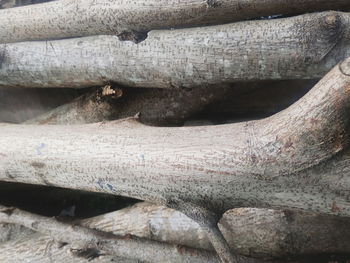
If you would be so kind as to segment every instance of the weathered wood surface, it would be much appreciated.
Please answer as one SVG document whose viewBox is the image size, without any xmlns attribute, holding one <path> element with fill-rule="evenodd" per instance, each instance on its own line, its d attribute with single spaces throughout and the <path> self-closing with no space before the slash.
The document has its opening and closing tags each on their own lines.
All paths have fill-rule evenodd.
<svg viewBox="0 0 350 263">
<path fill-rule="evenodd" d="M 296 1 L 274 0 L 251 0 L 245 1 L 231 0 L 148 0 L 61 0 L 55 2 L 0 11 L 0 43 L 19 42 L 29 40 L 41 40 L 82 36 L 100 35 L 105 34 L 116 35 L 125 40 L 141 41 L 147 36 L 147 32 L 153 29 L 187 27 L 214 24 L 219 24 L 263 16 L 304 13 L 313 11 L 332 10 L 350 10 L 350 3 L 346 0 L 300 0 Z"/>
<path fill-rule="evenodd" d="M 52 240 L 59 243 L 61 247 L 68 245 L 73 248 L 81 252 L 75 254 L 81 254 L 93 251 L 92 256 L 97 256 L 104 253 L 118 257 L 140 260 L 142 262 L 167 262 L 169 259 L 172 262 L 186 262 L 190 263 L 201 262 L 218 262 L 219 258 L 214 253 L 204 250 L 196 249 L 160 242 L 130 236 L 116 236 L 114 234 L 60 221 L 55 218 L 50 218 L 31 213 L 15 208 L 0 206 L 0 221 L 13 224 L 18 224 L 39 232 L 50 236 Z M 260 262 L 260 260 L 251 259 L 237 255 L 237 263 L 251 263 Z M 43 246 L 38 244 L 37 250 L 42 250 Z M 28 255 L 34 251 L 30 249 Z M 47 258 L 43 252 L 44 259 Z"/>
<path fill-rule="evenodd" d="M 308 256 L 324 254 L 345 254 L 350 252 L 349 241 L 350 235 L 348 226 L 350 222 L 347 218 L 330 217 L 307 213 L 297 213 L 290 211 L 278 211 L 266 209 L 248 208 L 232 209 L 225 213 L 220 221 L 219 226 L 231 247 L 236 253 L 257 258 L 285 258 L 291 256 Z M 179 249 L 183 246 L 212 250 L 213 249 L 205 233 L 198 224 L 179 212 L 165 207 L 147 203 L 140 203 L 128 208 L 83 220 L 75 220 L 75 224 L 106 232 L 112 233 L 118 236 L 134 236 L 178 245 Z M 60 245 L 58 240 L 54 241 L 53 237 L 43 234 L 39 234 L 18 225 L 9 224 L 3 227 L 7 235 L 8 243 L 0 243 L 0 251 L 2 251 L 2 259 L 8 262 L 21 262 L 24 255 L 36 262 L 46 262 L 66 259 L 70 262 L 87 262 L 87 259 L 78 257 L 73 253 L 72 248 L 79 248 L 78 244 L 68 244 L 64 246 Z M 104 262 L 114 257 L 105 253 L 91 261 Z M 59 234 L 60 240 L 64 240 L 65 235 Z M 257 259 L 251 262 L 265 262 Z"/>
<path fill-rule="evenodd" d="M 116 36 L 101 36 L 38 42 L 6 44 L 0 45 L 0 85 L 11 87 L 70 87 L 101 86 L 110 81 L 126 86 L 163 88 L 190 87 L 212 84 L 252 80 L 317 78 L 321 77 L 339 62 L 350 55 L 350 17 L 349 13 L 325 12 L 280 19 L 257 21 L 249 21 L 216 26 L 184 29 L 151 31 L 146 40 L 138 44 L 127 41 L 120 41 Z"/>
<path fill-rule="evenodd" d="M 227 211 L 219 222 L 219 226 L 230 246 L 236 253 L 252 257 L 269 258 L 308 255 L 331 254 L 345 254 L 350 252 L 350 220 L 346 218 L 339 218 L 331 216 L 325 216 L 309 213 L 298 213 L 290 211 L 279 211 L 267 209 L 249 208 L 240 208 Z M 130 234 L 139 237 L 204 249 L 213 249 L 205 233 L 198 224 L 181 213 L 175 210 L 145 202 L 114 212 L 79 221 L 79 224 L 119 235 L 126 235 Z"/>
<path fill-rule="evenodd" d="M 210 210 L 218 214 L 235 207 L 261 207 L 299 209 L 342 216 L 350 216 L 348 162 L 349 164 L 348 135 L 348 119 L 350 71 L 349 59 L 336 67 L 305 96 L 286 110 L 263 120 L 215 126 L 169 128 L 149 127 L 139 123 L 134 119 L 105 123 L 68 126 L 58 125 L 17 125 L 1 124 L 0 147 L 1 151 L 0 168 L 0 179 L 7 181 L 52 185 L 70 188 L 104 192 L 147 200 L 177 208 L 198 221 L 203 220 L 202 211 Z"/>
</svg>

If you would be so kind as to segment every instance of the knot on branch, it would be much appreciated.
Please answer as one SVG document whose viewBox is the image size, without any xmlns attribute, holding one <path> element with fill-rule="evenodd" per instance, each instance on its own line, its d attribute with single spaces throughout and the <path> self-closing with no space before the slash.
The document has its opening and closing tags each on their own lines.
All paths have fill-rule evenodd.
<svg viewBox="0 0 350 263">
<path fill-rule="evenodd" d="M 326 13 L 321 13 L 317 16 L 311 19 L 307 18 L 295 24 L 294 28 L 301 36 L 303 46 L 302 51 L 303 56 L 306 62 L 311 64 L 318 63 L 324 59 L 335 47 L 343 37 L 345 30 L 345 24 L 341 13 L 333 12 L 324 12 Z"/>
</svg>

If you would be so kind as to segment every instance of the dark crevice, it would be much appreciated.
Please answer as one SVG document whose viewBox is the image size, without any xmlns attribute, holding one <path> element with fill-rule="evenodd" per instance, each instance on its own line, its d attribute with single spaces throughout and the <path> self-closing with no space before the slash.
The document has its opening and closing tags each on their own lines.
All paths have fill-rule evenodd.
<svg viewBox="0 0 350 263">
<path fill-rule="evenodd" d="M 105 194 L 96 193 L 52 187 L 33 185 L 2 182 L 0 184 L 0 204 L 6 206 L 19 208 L 27 211 L 45 216 L 53 217 L 54 216 L 68 216 L 78 218 L 87 218 L 118 210 L 134 204 L 139 201 L 134 199 Z"/>
<path fill-rule="evenodd" d="M 120 41 L 131 41 L 137 44 L 147 39 L 148 35 L 148 32 L 141 32 L 130 30 L 132 31 L 124 31 L 121 33 L 117 35 Z"/>
</svg>

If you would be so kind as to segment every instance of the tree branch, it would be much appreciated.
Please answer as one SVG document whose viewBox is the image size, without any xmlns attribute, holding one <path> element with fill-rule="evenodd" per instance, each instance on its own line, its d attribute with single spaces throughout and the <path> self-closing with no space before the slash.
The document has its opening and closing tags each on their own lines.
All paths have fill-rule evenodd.
<svg viewBox="0 0 350 263">
<path fill-rule="evenodd" d="M 350 216 L 349 189 L 348 175 L 346 168 L 349 161 L 348 140 L 348 109 L 349 101 L 348 88 L 350 81 L 348 60 L 337 66 L 304 97 L 286 110 L 266 119 L 220 126 L 165 128 L 143 126 L 135 120 L 128 120 L 105 123 L 67 126 L 37 125 L 16 125 L 2 124 L 0 132 L 0 179 L 9 181 L 58 186 L 127 196 L 173 206 L 189 203 L 219 214 L 233 207 L 262 207 L 298 209 L 344 216 Z"/>
<path fill-rule="evenodd" d="M 230 246 L 236 253 L 250 257 L 267 258 L 282 258 L 290 256 L 294 256 L 349 253 L 350 249 L 349 219 L 308 213 L 252 208 L 240 208 L 227 211 L 219 222 L 219 226 Z M 196 248 L 213 249 L 203 230 L 197 223 L 175 210 L 143 202 L 125 209 L 83 220 L 77 221 L 84 226 L 109 232 L 119 235 L 126 235 L 130 234 L 141 238 L 152 239 Z"/>
<path fill-rule="evenodd" d="M 210 252 L 197 250 L 183 247 L 180 251 L 178 246 L 148 240 L 144 240 L 134 237 L 118 237 L 112 234 L 91 229 L 76 225 L 60 222 L 52 218 L 48 218 L 30 213 L 17 209 L 0 206 L 0 221 L 10 223 L 19 224 L 36 231 L 47 234 L 57 241 L 73 244 L 83 250 L 90 249 L 96 249 L 98 254 L 100 250 L 109 253 L 107 254 L 151 262 L 163 262 L 171 258 L 173 262 L 218 262 L 216 256 Z"/>
<path fill-rule="evenodd" d="M 126 0 L 102 0 L 98 1 L 88 0 L 61 0 L 55 2 L 32 6 L 0 11 L 0 43 L 18 42 L 32 40 L 40 40 L 97 35 L 117 35 L 120 39 L 138 42 L 147 37 L 147 32 L 154 29 L 187 27 L 214 24 L 219 24 L 265 16 L 284 14 L 293 14 L 327 10 L 350 10 L 350 3 L 345 0 L 335 0 L 331 1 L 319 0 L 294 1 L 274 0 L 261 1 L 257 0 L 242 1 L 234 0 L 194 0 L 190 1 L 182 0 L 168 0 L 160 2 L 156 0 L 138 1 Z"/>
<path fill-rule="evenodd" d="M 216 26 L 162 31 L 151 31 L 146 40 L 139 44 L 120 41 L 115 36 L 102 36 L 39 42 L 7 44 L 0 45 L 0 85 L 12 87 L 69 87 L 102 86 L 109 81 L 126 86 L 163 88 L 186 87 L 251 80 L 316 78 L 321 77 L 340 61 L 350 56 L 350 17 L 348 13 L 327 12 L 274 20 L 250 21 Z"/>
</svg>

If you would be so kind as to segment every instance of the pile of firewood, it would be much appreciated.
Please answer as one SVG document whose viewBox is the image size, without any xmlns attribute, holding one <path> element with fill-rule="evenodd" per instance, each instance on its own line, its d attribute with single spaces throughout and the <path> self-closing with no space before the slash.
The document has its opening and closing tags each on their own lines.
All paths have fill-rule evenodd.
<svg viewBox="0 0 350 263">
<path fill-rule="evenodd" d="M 253 262 L 347 262 L 350 258 L 350 15 L 350 0 L 76 0 L 0 0 L 0 182 L 0 262 Z M 76 215 L 74 206 L 64 209 L 59 213 L 47 211 L 68 196 L 74 196 L 77 201 L 88 196 L 97 203 L 83 219 Z M 105 203 L 112 204 L 112 208 L 102 209 Z M 46 200 L 47 206 L 37 200 Z"/>
</svg>

